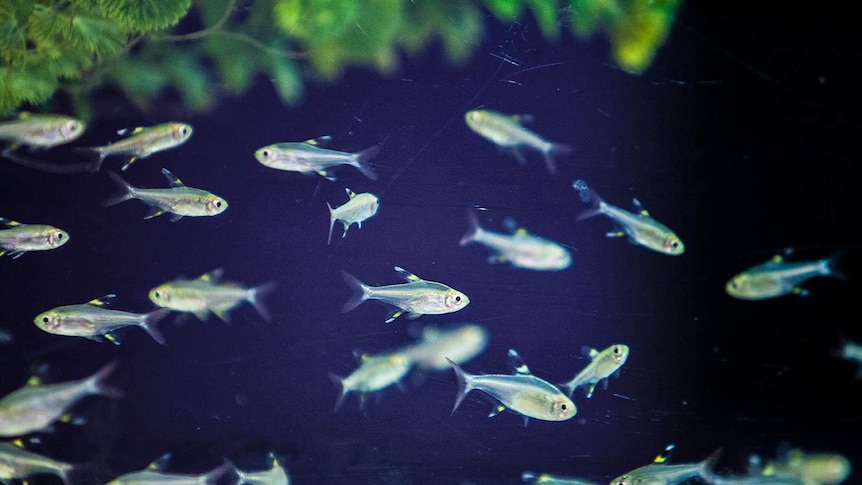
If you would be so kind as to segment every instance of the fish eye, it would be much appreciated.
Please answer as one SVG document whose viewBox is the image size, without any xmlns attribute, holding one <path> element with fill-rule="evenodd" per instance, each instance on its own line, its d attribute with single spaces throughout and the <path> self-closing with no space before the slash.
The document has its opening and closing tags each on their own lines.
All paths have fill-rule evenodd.
<svg viewBox="0 0 862 485">
<path fill-rule="evenodd" d="M 562 411 L 566 411 L 567 409 L 567 404 L 563 403 L 560 407 Z"/>
<path fill-rule="evenodd" d="M 677 241 L 673 241 L 671 244 L 672 248 L 676 249 L 677 248 L 679 247 L 679 242 Z"/>
<path fill-rule="evenodd" d="M 42 321 L 44 323 L 49 323 L 50 319 L 49 317 L 45 316 L 43 316 Z"/>
<path fill-rule="evenodd" d="M 153 294 L 153 296 L 157 299 L 161 298 L 161 293 L 159 291 L 155 291 Z"/>
<path fill-rule="evenodd" d="M 221 201 L 217 201 L 216 200 L 215 205 L 217 208 L 221 208 L 222 204 Z"/>
<path fill-rule="evenodd" d="M 461 301 L 462 300 L 460 296 L 456 296 L 455 299 L 456 302 L 460 303 Z"/>
<path fill-rule="evenodd" d="M 62 240 L 63 238 L 63 234 L 61 233 L 57 233 L 56 236 L 57 240 Z"/>
<path fill-rule="evenodd" d="M 181 134 L 183 135 L 187 135 L 189 131 L 188 128 L 184 127 L 182 128 L 181 129 Z"/>
<path fill-rule="evenodd" d="M 613 351 L 615 354 L 619 354 L 620 352 L 620 351 L 619 347 L 614 347 Z"/>
</svg>

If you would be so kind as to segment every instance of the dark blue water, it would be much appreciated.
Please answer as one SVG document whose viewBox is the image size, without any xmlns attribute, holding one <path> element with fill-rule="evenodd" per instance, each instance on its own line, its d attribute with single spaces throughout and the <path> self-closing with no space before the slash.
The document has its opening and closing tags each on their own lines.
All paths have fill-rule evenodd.
<svg viewBox="0 0 862 485">
<path fill-rule="evenodd" d="M 70 232 L 71 241 L 60 249 L 0 261 L 0 326 L 14 332 L 15 344 L 0 346 L 0 395 L 16 389 L 42 363 L 55 381 L 83 378 L 114 358 L 121 365 L 112 381 L 126 393 L 119 402 L 90 397 L 74 409 L 88 421 L 82 426 L 61 425 L 30 448 L 74 463 L 91 463 L 83 481 L 104 482 L 171 451 L 174 471 L 203 472 L 228 457 L 247 468 L 263 467 L 266 452 L 279 454 L 296 483 L 518 483 L 523 470 L 547 471 L 605 482 L 650 460 L 669 443 L 676 443 L 675 462 L 699 461 L 721 446 L 723 470 L 741 472 L 750 452 L 773 456 L 782 445 L 846 454 L 859 467 L 860 389 L 854 365 L 830 355 L 843 338 L 862 341 L 858 318 L 858 201 L 854 191 L 858 160 L 858 79 L 849 70 L 859 62 L 859 32 L 812 14 L 778 25 L 771 18 L 684 6 L 668 42 L 646 74 L 634 77 L 612 66 L 603 41 L 545 43 L 532 23 L 493 29 L 467 66 L 448 67 L 435 47 L 419 58 L 403 59 L 401 70 L 386 78 L 357 68 L 332 84 L 311 87 L 299 107 L 283 107 L 266 79 L 243 98 L 226 98 L 208 115 L 190 116 L 168 96 L 153 113 L 139 113 L 108 91 L 95 100 L 99 114 L 76 146 L 104 144 L 118 129 L 172 120 L 190 122 L 196 131 L 187 145 L 139 161 L 124 175 L 135 186 L 164 187 L 163 166 L 187 183 L 224 196 L 231 207 L 216 218 L 142 220 L 147 208 L 137 201 L 102 208 L 100 204 L 116 190 L 106 173 L 57 175 L 0 162 L 0 215 L 24 222 L 53 224 Z M 467 322 L 483 324 L 492 334 L 487 351 L 463 367 L 473 373 L 507 373 L 506 350 L 516 348 L 535 374 L 552 382 L 565 382 L 586 364 L 580 347 L 626 343 L 632 353 L 620 376 L 588 400 L 576 391 L 577 417 L 561 423 L 522 420 L 510 412 L 488 419 L 489 403 L 476 391 L 450 416 L 458 387 L 451 371 L 432 374 L 373 396 L 362 411 L 354 394 L 334 413 L 338 390 L 327 374 L 346 375 L 357 366 L 353 351 L 383 352 L 415 341 L 410 326 Z M 161 324 L 169 344 L 163 348 L 138 329 L 128 329 L 121 346 L 50 335 L 32 325 L 33 316 L 48 309 L 116 292 L 118 310 L 150 311 L 149 289 L 179 276 L 194 277 L 223 267 L 226 279 L 248 285 L 278 282 L 265 302 L 274 318 L 266 324 L 249 305 L 237 308 L 229 325 L 214 318 Z M 469 294 L 472 304 L 458 313 L 383 324 L 389 306 L 371 301 L 344 315 L 339 310 L 351 293 L 340 277 L 342 269 L 373 285 L 398 283 L 395 265 Z M 758 302 L 735 301 L 723 291 L 728 277 L 787 248 L 796 248 L 793 258 L 814 259 L 844 249 L 847 280 L 819 279 L 806 284 L 811 295 Z M 478 245 L 459 247 L 471 207 L 480 207 L 483 225 L 501 231 L 505 217 L 573 248 L 573 266 L 560 273 L 531 272 L 486 263 L 488 251 Z M 381 178 L 373 182 L 347 166 L 336 170 L 337 182 L 264 168 L 251 154 L 266 144 L 333 135 L 332 148 L 354 151 L 383 144 L 373 163 Z M 613 227 L 605 218 L 575 221 L 585 206 L 570 186 L 578 178 L 587 180 L 607 201 L 630 210 L 633 196 L 686 242 L 686 254 L 670 258 L 604 235 Z M 534 115 L 533 131 L 575 147 L 551 177 L 534 151 L 525 167 L 465 127 L 463 113 L 476 107 Z M 342 204 L 345 188 L 380 196 L 380 213 L 329 246 L 327 203 Z M 108 159 L 106 168 L 119 169 L 120 160 Z"/>
</svg>

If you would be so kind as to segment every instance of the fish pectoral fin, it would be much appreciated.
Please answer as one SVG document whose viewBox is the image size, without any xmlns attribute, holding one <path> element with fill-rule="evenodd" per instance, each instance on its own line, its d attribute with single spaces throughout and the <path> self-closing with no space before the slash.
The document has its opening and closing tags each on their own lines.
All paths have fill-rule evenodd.
<svg viewBox="0 0 862 485">
<path fill-rule="evenodd" d="M 183 218 L 183 215 L 172 213 L 170 219 L 171 222 L 175 222 Z"/>
<path fill-rule="evenodd" d="M 385 321 L 387 324 L 391 323 L 405 312 L 404 310 L 398 309 L 390 313 Z"/>
<path fill-rule="evenodd" d="M 420 313 L 407 313 L 409 314 L 405 317 L 409 320 L 414 320 L 419 318 L 419 317 L 423 315 Z"/>
<path fill-rule="evenodd" d="M 526 165 L 526 159 L 520 149 L 516 148 L 511 148 L 509 151 L 516 159 L 518 163 L 522 167 Z"/>
</svg>

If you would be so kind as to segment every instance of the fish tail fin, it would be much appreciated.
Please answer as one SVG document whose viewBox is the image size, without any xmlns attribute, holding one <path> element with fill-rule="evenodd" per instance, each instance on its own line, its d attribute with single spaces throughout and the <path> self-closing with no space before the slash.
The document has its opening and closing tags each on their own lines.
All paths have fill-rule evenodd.
<svg viewBox="0 0 862 485">
<path fill-rule="evenodd" d="M 98 172 L 101 167 L 103 162 L 107 155 L 103 147 L 74 147 L 72 150 L 84 155 L 96 158 L 95 164 L 93 172 Z"/>
<path fill-rule="evenodd" d="M 334 412 L 338 412 L 344 401 L 347 395 L 347 391 L 344 385 L 342 377 L 334 373 L 330 372 L 329 375 L 331 381 L 336 385 L 337 385 L 340 391 L 340 395 L 336 401 L 334 408 Z"/>
<path fill-rule="evenodd" d="M 331 205 L 327 202 L 327 206 L 329 210 L 330 214 L 330 221 L 329 232 L 327 242 L 328 246 L 329 245 L 331 241 L 331 236 L 336 218 L 334 210 Z"/>
<path fill-rule="evenodd" d="M 845 251 L 841 250 L 824 260 L 825 264 L 824 275 L 829 276 L 843 280 L 847 280 L 848 278 L 847 274 L 837 267 L 845 256 Z"/>
<path fill-rule="evenodd" d="M 230 472 L 234 470 L 233 464 L 226 460 L 222 464 L 206 473 L 203 483 L 207 485 L 216 485 L 223 476 Z"/>
<path fill-rule="evenodd" d="M 578 386 L 576 379 L 574 379 L 566 383 L 560 384 L 558 386 L 562 392 L 566 394 L 570 399 L 574 391 Z"/>
<path fill-rule="evenodd" d="M 583 190 L 589 190 L 589 199 L 592 204 L 591 208 L 584 211 L 577 216 L 576 220 L 581 220 L 589 218 L 604 213 L 603 208 L 605 203 L 595 190 L 590 187 Z"/>
<path fill-rule="evenodd" d="M 89 378 L 90 390 L 91 393 L 100 395 L 115 399 L 123 398 L 123 391 L 117 388 L 110 386 L 105 382 L 113 373 L 116 369 L 117 365 L 117 361 L 115 359 L 104 366 L 95 374 Z"/>
<path fill-rule="evenodd" d="M 468 393 L 473 389 L 472 380 L 472 376 L 465 371 L 453 361 L 447 357 L 446 359 L 455 372 L 455 375 L 458 382 L 459 391 L 454 405 L 451 414 L 455 412 Z"/>
<path fill-rule="evenodd" d="M 345 313 L 355 308 L 365 301 L 368 300 L 370 295 L 368 286 L 363 283 L 353 276 L 346 272 L 342 271 L 342 279 L 355 291 L 352 297 L 342 306 L 342 313 Z"/>
<path fill-rule="evenodd" d="M 373 158 L 380 152 L 380 145 L 375 145 L 356 153 L 353 165 L 355 167 L 365 176 L 372 180 L 377 180 L 378 177 L 376 173 L 371 167 L 368 161 Z"/>
<path fill-rule="evenodd" d="M 710 454 L 706 459 L 701 462 L 699 469 L 700 478 L 709 483 L 715 483 L 714 477 L 715 477 L 714 469 L 718 462 L 722 454 L 723 449 L 719 447 Z"/>
<path fill-rule="evenodd" d="M 478 219 L 474 211 L 471 210 L 468 214 L 468 221 L 470 226 L 467 232 L 461 239 L 459 243 L 460 246 L 464 246 L 476 240 L 477 237 L 481 231 L 481 227 L 479 224 Z"/>
<path fill-rule="evenodd" d="M 166 345 L 166 338 L 156 324 L 170 313 L 170 309 L 162 308 L 146 314 L 140 325 L 156 342 L 162 345 Z"/>
<path fill-rule="evenodd" d="M 130 184 L 113 171 L 109 171 L 108 173 L 113 182 L 116 184 L 120 191 L 112 197 L 103 202 L 103 206 L 112 206 L 131 199 L 135 198 L 135 187 Z"/>
<path fill-rule="evenodd" d="M 263 303 L 262 298 L 273 291 L 277 285 L 276 281 L 271 281 L 251 289 L 249 293 L 248 301 L 265 321 L 268 322 L 271 320 L 270 314 L 267 307 Z"/>
<path fill-rule="evenodd" d="M 553 175 L 556 174 L 556 163 L 554 157 L 556 155 L 561 155 L 570 153 L 574 150 L 571 146 L 559 143 L 551 143 L 546 149 L 542 151 L 543 156 L 548 172 Z"/>
</svg>

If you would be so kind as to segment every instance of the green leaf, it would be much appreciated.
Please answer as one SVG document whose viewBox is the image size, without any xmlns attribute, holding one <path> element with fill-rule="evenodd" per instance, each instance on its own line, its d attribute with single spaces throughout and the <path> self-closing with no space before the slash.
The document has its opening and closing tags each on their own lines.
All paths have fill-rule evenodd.
<svg viewBox="0 0 862 485">
<path fill-rule="evenodd" d="M 516 20 L 520 16 L 524 6 L 523 0 L 484 0 L 484 4 L 488 10 L 500 20 L 504 22 L 510 22 Z"/>
<path fill-rule="evenodd" d="M 299 73 L 295 64 L 287 59 L 278 59 L 271 63 L 270 72 L 275 88 L 283 102 L 288 105 L 295 104 L 301 98 L 303 91 L 303 84 Z"/>
<path fill-rule="evenodd" d="M 61 44 L 69 38 L 71 30 L 71 17 L 61 12 L 54 8 L 43 5 L 37 5 L 34 9 L 29 21 L 29 30 L 28 37 L 36 43 L 52 45 Z"/>
<path fill-rule="evenodd" d="M 120 28 L 128 32 L 142 32 L 163 29 L 175 25 L 186 14 L 190 7 L 190 0 L 99 0 L 99 4 L 106 17 L 116 22 Z"/>
<path fill-rule="evenodd" d="M 57 78 L 44 66 L 32 65 L 28 63 L 23 66 L 10 69 L 0 66 L 0 111 L 5 111 L 16 108 L 22 103 L 40 104 L 48 100 L 53 94 L 57 87 Z"/>
<path fill-rule="evenodd" d="M 593 35 L 599 28 L 603 13 L 607 11 L 602 5 L 602 3 L 592 0 L 571 0 L 571 19 L 573 31 L 578 37 L 587 38 Z"/>
<path fill-rule="evenodd" d="M 467 59 L 479 42 L 483 32 L 483 26 L 479 10 L 468 4 L 461 4 L 451 9 L 447 9 L 445 18 L 439 27 L 440 31 L 449 59 L 454 62 L 461 62 Z"/>
<path fill-rule="evenodd" d="M 182 98 L 185 106 L 192 111 L 201 111 L 206 109 L 212 104 L 212 95 L 208 88 L 209 84 L 206 71 L 195 56 L 183 51 L 177 51 L 166 57 L 164 64 L 164 71 Z"/>
<path fill-rule="evenodd" d="M 558 4 L 557 0 L 529 0 L 531 10 L 539 25 L 545 38 L 555 41 L 559 39 L 560 33 L 560 25 L 558 13 Z"/>
<path fill-rule="evenodd" d="M 202 49 L 205 55 L 213 60 L 221 81 L 232 94 L 240 94 L 249 86 L 262 60 L 260 51 L 231 39 L 215 35 L 208 37 L 204 42 Z"/>
<path fill-rule="evenodd" d="M 14 16 L 10 15 L 0 14 L 0 57 L 6 62 L 11 63 L 25 54 L 26 44 L 24 34 Z"/>
<path fill-rule="evenodd" d="M 329 0 L 278 0 L 274 8 L 275 19 L 280 28 L 289 36 L 307 40 L 313 43 L 321 43 L 330 39 L 339 37 L 351 26 L 356 22 L 359 10 L 368 0 L 359 1 Z"/>
<path fill-rule="evenodd" d="M 124 48 L 126 44 L 126 37 L 124 33 L 120 31 L 114 23 L 100 18 L 81 15 L 77 15 L 72 19 L 71 26 L 71 41 L 76 46 L 89 51 L 100 57 L 109 55 L 118 52 Z"/>
</svg>

